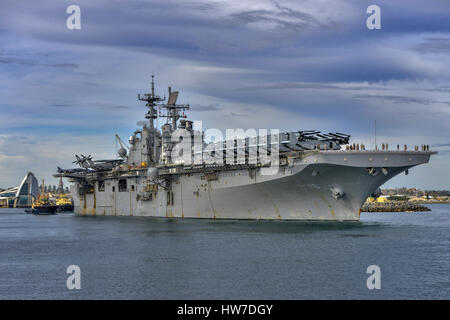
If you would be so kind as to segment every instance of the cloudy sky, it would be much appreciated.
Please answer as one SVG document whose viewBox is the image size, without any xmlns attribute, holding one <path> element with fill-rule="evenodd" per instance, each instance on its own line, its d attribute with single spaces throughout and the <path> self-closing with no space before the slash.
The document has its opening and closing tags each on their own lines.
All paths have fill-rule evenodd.
<svg viewBox="0 0 450 320">
<path fill-rule="evenodd" d="M 29 169 L 50 183 L 57 183 L 51 176 L 57 166 L 71 167 L 74 153 L 92 154 L 96 158 L 113 158 L 116 149 L 115 132 L 125 139 L 136 129 L 138 121 L 143 119 L 146 109 L 137 99 L 137 93 L 149 92 L 150 74 L 155 73 L 158 93 L 163 94 L 169 84 L 180 93 L 179 102 L 191 104 L 190 119 L 203 121 L 203 128 L 278 128 L 282 130 L 314 129 L 350 133 L 353 141 L 374 147 L 374 120 L 377 120 L 377 141 L 391 144 L 428 145 L 439 152 L 428 164 L 412 169 L 410 175 L 394 177 L 385 187 L 402 186 L 450 190 L 450 1 L 446 0 L 333 0 L 257 1 L 93 0 L 0 0 L 0 187 L 16 186 Z M 381 7 L 381 30 L 370 30 L 366 27 L 367 7 L 375 3 Z M 81 9 L 81 30 L 68 30 L 66 7 L 76 3 Z"/>
</svg>

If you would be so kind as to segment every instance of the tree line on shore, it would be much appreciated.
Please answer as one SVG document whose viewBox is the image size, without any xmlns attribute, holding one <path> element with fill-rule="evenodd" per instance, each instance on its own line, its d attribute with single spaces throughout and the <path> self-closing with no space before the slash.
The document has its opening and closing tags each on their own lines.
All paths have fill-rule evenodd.
<svg viewBox="0 0 450 320">
<path fill-rule="evenodd" d="M 382 195 L 396 195 L 413 196 L 420 197 L 424 196 L 431 197 L 443 197 L 450 196 L 450 191 L 448 190 L 422 190 L 415 188 L 411 188 L 401 187 L 403 188 L 382 189 L 381 192 Z"/>
</svg>

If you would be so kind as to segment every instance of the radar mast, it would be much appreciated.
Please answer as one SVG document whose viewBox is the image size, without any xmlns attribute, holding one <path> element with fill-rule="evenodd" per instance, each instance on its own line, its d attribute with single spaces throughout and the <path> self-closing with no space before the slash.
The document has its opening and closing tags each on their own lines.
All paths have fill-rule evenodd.
<svg viewBox="0 0 450 320">
<path fill-rule="evenodd" d="M 138 93 L 138 98 L 139 100 L 147 102 L 146 105 L 149 109 L 145 116 L 149 121 L 151 132 L 155 128 L 154 121 L 158 116 L 156 108 L 157 107 L 166 109 L 166 114 L 160 114 L 159 116 L 167 118 L 167 122 L 171 121 L 171 131 L 177 130 L 177 121 L 181 118 L 188 118 L 184 113 L 185 110 L 189 110 L 190 108 L 189 104 L 184 104 L 178 105 L 176 103 L 178 96 L 179 91 L 173 91 L 172 93 L 171 87 L 168 87 L 169 99 L 168 97 L 167 103 L 161 103 L 166 100 L 165 96 L 162 98 L 155 94 L 154 80 L 154 76 L 152 73 L 151 78 L 152 78 L 151 85 L 151 93 L 147 93 L 142 95 Z"/>
<path fill-rule="evenodd" d="M 142 95 L 138 94 L 138 98 L 139 100 L 147 102 L 146 105 L 149 109 L 145 116 L 146 119 L 149 119 L 150 129 L 153 130 L 154 128 L 154 121 L 157 117 L 156 108 L 158 102 L 161 102 L 165 100 L 165 97 L 163 98 L 155 94 L 154 81 L 154 76 L 152 73 L 151 78 L 152 78 L 151 85 L 151 93 L 146 93 Z"/>
<path fill-rule="evenodd" d="M 177 129 L 177 121 L 181 118 L 187 118 L 187 117 L 184 113 L 185 110 L 189 110 L 190 108 L 189 104 L 185 104 L 177 105 L 176 103 L 178 96 L 179 91 L 173 91 L 172 93 L 171 87 L 168 87 L 169 98 L 168 99 L 167 103 L 160 106 L 160 107 L 165 108 L 167 112 L 166 113 L 165 115 L 160 114 L 160 117 L 163 117 L 168 118 L 167 121 L 172 120 L 171 129 L 173 131 Z"/>
</svg>

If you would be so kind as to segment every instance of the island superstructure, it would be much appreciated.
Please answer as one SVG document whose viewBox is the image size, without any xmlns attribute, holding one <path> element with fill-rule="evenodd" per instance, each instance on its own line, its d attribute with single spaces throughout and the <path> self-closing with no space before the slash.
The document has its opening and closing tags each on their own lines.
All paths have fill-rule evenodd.
<svg viewBox="0 0 450 320">
<path fill-rule="evenodd" d="M 75 213 L 82 215 L 142 216 L 180 218 L 315 220 L 359 220 L 361 207 L 367 197 L 373 194 L 385 182 L 400 173 L 408 173 L 408 169 L 428 162 L 432 153 L 426 146 L 412 151 L 402 150 L 388 150 L 387 146 L 380 150 L 365 150 L 364 145 L 349 145 L 350 135 L 339 133 L 323 134 L 314 130 L 277 133 L 254 137 L 234 137 L 220 141 L 207 143 L 203 132 L 195 129 L 193 121 L 186 120 L 185 112 L 191 108 L 186 104 L 177 104 L 178 92 L 169 89 L 167 100 L 155 94 L 153 75 L 150 94 L 138 95 L 138 99 L 145 102 L 148 109 L 145 125 L 130 136 L 128 146 L 116 135 L 120 148 L 118 152 L 119 159 L 109 160 L 95 160 L 90 156 L 77 156 L 76 162 L 81 168 L 71 169 L 58 169 L 57 177 L 67 177 L 73 183 L 71 188 Z M 166 123 L 157 129 L 154 121 L 159 117 L 166 119 Z"/>
</svg>

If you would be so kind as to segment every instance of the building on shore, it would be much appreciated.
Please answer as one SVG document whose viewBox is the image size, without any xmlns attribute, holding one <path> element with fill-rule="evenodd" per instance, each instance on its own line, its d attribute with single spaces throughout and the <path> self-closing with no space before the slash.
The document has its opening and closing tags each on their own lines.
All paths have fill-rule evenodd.
<svg viewBox="0 0 450 320">
<path fill-rule="evenodd" d="M 34 200 L 38 197 L 39 193 L 39 187 L 38 182 L 36 178 L 32 172 L 28 172 L 22 180 L 19 186 L 5 190 L 0 193 L 0 207 L 13 208 L 26 208 L 31 207 Z"/>
<path fill-rule="evenodd" d="M 370 202 L 381 203 L 388 202 L 389 200 L 389 196 L 381 196 L 377 197 L 370 197 L 365 201 Z"/>
</svg>

